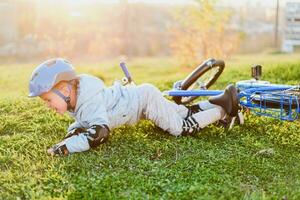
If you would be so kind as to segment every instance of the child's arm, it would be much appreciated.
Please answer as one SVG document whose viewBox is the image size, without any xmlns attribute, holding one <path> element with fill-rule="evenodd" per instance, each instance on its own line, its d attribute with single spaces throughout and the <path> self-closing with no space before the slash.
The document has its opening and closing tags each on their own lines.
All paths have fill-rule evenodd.
<svg viewBox="0 0 300 200">
<path fill-rule="evenodd" d="M 70 125 L 67 131 L 68 131 L 65 137 L 63 138 L 65 139 L 70 137 L 74 135 L 78 135 L 78 134 L 83 132 L 87 130 L 86 129 L 80 125 L 76 120 L 75 122 Z"/>
<path fill-rule="evenodd" d="M 81 152 L 89 150 L 90 148 L 94 148 L 107 141 L 109 134 L 109 130 L 107 126 L 105 125 L 94 125 L 88 129 L 84 132 L 76 134 L 73 135 L 65 139 L 48 150 L 48 154 L 54 155 L 56 154 L 63 155 L 67 155 L 70 153 Z"/>
<path fill-rule="evenodd" d="M 76 121 L 74 122 L 69 126 L 67 132 L 68 130 L 68 134 L 69 133 L 77 129 L 83 128 L 81 124 Z"/>
<path fill-rule="evenodd" d="M 73 129 L 73 131 L 69 132 L 64 140 L 58 144 L 54 146 L 56 148 L 51 148 L 48 153 L 52 155 L 55 154 L 66 155 L 70 153 L 86 151 L 90 149 L 98 146 L 108 140 L 109 133 L 107 112 L 105 106 L 101 103 L 100 99 L 96 99 L 96 101 L 91 102 L 84 107 L 82 107 L 78 114 L 80 117 L 80 121 L 84 122 L 88 127 L 87 129 L 81 128 Z"/>
</svg>

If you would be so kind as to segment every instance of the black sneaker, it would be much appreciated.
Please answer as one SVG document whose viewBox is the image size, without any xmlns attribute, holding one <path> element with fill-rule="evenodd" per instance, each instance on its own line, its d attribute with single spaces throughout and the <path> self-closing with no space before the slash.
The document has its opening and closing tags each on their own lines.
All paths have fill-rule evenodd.
<svg viewBox="0 0 300 200">
<path fill-rule="evenodd" d="M 237 90 L 234 85 L 231 84 L 227 86 L 222 94 L 215 96 L 209 98 L 209 102 L 216 105 L 221 106 L 229 116 L 234 117 L 238 115 L 238 107 L 239 109 L 238 102 L 238 95 Z"/>
</svg>

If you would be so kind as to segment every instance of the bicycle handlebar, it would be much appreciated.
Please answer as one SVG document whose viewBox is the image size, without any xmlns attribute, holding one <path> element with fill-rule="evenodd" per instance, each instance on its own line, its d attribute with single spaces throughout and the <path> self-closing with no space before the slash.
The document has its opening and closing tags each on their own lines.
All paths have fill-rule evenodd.
<svg viewBox="0 0 300 200">
<path fill-rule="evenodd" d="M 120 65 L 121 68 L 124 73 L 126 78 L 128 79 L 128 83 L 131 83 L 133 81 L 131 76 L 126 66 L 125 62 L 121 62 Z"/>
</svg>

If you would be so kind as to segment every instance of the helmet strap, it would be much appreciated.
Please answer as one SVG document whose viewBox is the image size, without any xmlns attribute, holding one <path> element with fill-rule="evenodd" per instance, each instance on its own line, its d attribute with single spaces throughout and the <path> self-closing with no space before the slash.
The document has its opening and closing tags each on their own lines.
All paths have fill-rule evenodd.
<svg viewBox="0 0 300 200">
<path fill-rule="evenodd" d="M 64 100 L 67 104 L 67 110 L 73 112 L 71 111 L 75 111 L 74 110 L 71 105 L 71 100 L 70 95 L 68 96 L 66 96 L 60 92 L 60 91 L 56 89 L 52 89 L 53 92 Z M 66 83 L 69 85 L 67 85 L 68 87 L 69 93 L 71 93 L 71 85 L 70 83 Z"/>
</svg>

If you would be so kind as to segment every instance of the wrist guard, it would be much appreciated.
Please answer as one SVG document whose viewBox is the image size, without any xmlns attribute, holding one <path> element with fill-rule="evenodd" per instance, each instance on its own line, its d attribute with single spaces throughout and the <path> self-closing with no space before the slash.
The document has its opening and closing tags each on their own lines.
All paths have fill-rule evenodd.
<svg viewBox="0 0 300 200">
<path fill-rule="evenodd" d="M 53 149 L 54 154 L 57 155 L 64 156 L 69 154 L 69 152 L 66 146 L 66 144 L 57 144 L 52 147 Z"/>
</svg>

